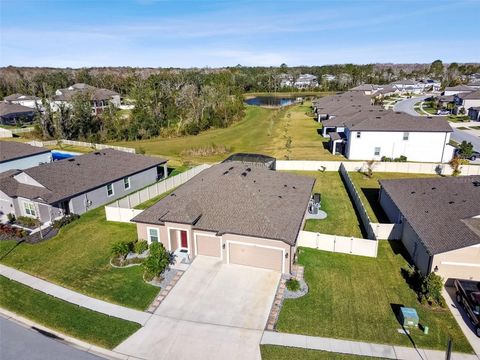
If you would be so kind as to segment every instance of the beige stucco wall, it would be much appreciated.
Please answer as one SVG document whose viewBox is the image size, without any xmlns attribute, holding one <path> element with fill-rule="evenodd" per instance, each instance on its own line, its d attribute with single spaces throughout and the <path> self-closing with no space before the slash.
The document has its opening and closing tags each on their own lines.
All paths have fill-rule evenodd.
<svg viewBox="0 0 480 360">
<path fill-rule="evenodd" d="M 464 248 L 440 254 L 434 256 L 432 263 L 432 271 L 437 265 L 438 269 L 438 274 L 443 277 L 445 281 L 456 278 L 480 281 L 480 245 L 476 245 Z"/>
<path fill-rule="evenodd" d="M 222 247 L 222 238 L 214 235 L 216 234 L 209 234 L 207 233 L 194 231 L 194 243 L 196 247 L 195 250 L 195 255 L 204 255 L 208 256 L 221 257 Z"/>
</svg>

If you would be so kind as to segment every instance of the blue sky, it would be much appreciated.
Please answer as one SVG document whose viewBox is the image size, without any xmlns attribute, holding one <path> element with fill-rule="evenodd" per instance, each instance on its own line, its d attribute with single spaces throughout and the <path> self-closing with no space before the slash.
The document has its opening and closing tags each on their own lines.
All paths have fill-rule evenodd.
<svg viewBox="0 0 480 360">
<path fill-rule="evenodd" d="M 397 63 L 430 62 L 438 58 L 446 62 L 480 62 L 480 31 L 478 25 L 480 1 L 432 1 L 428 0 L 412 1 L 280 1 L 191 1 L 119 0 L 115 1 L 29 0 L 0 0 L 0 65 L 70 67 L 98 66 L 209 67 L 243 65 L 317 65 L 343 63 L 393 62 Z"/>
</svg>

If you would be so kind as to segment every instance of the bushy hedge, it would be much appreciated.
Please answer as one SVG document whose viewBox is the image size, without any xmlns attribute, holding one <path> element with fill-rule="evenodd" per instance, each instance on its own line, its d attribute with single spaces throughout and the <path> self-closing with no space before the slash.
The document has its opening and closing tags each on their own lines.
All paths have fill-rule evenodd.
<svg viewBox="0 0 480 360">
<path fill-rule="evenodd" d="M 80 218 L 80 215 L 74 214 L 69 214 L 71 215 L 67 215 L 53 222 L 53 227 L 57 229 L 58 229 Z"/>
</svg>

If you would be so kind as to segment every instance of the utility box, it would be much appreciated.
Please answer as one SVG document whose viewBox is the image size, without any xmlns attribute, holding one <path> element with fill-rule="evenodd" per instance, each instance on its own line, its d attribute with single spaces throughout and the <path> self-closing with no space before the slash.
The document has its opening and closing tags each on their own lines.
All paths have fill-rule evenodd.
<svg viewBox="0 0 480 360">
<path fill-rule="evenodd" d="M 400 321 L 403 327 L 404 326 L 418 326 L 419 320 L 419 318 L 415 309 L 413 308 L 401 307 L 400 310 Z"/>
</svg>

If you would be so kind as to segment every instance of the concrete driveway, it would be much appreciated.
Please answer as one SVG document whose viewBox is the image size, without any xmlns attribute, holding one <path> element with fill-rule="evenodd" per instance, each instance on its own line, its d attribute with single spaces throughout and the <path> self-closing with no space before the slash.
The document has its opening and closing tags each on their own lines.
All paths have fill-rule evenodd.
<svg viewBox="0 0 480 360">
<path fill-rule="evenodd" d="M 260 359 L 259 345 L 280 278 L 280 273 L 273 271 L 235 265 L 224 265 L 217 258 L 198 256 L 145 326 L 117 347 L 114 351 L 144 359 Z"/>
</svg>

